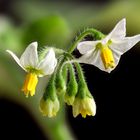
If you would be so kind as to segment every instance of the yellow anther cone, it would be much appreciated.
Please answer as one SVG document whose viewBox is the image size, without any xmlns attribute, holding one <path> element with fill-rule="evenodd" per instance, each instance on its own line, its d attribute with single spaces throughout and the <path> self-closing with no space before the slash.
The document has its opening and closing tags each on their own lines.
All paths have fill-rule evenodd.
<svg viewBox="0 0 140 140">
<path fill-rule="evenodd" d="M 105 69 L 112 68 L 116 67 L 115 66 L 114 58 L 111 50 L 107 47 L 103 47 L 101 52 L 101 56 Z"/>
<path fill-rule="evenodd" d="M 32 97 L 35 93 L 36 85 L 37 85 L 38 81 L 37 75 L 33 73 L 28 73 L 26 76 L 22 90 L 27 97 L 28 97 L 29 93 Z"/>
</svg>

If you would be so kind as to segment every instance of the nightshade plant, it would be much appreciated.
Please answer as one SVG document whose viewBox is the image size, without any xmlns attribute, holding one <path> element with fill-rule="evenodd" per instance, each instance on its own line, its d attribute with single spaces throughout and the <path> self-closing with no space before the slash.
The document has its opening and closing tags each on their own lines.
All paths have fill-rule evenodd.
<svg viewBox="0 0 140 140">
<path fill-rule="evenodd" d="M 44 116 L 52 117 L 56 116 L 60 108 L 60 97 L 63 97 L 64 102 L 72 106 L 73 112 L 73 116 L 75 117 L 81 114 L 84 118 L 88 115 L 93 117 L 96 113 L 96 105 L 94 99 L 89 90 L 84 76 L 82 68 L 80 64 L 81 63 L 91 64 L 106 72 L 111 72 L 118 65 L 121 55 L 133 47 L 136 43 L 140 41 L 140 34 L 132 37 L 126 37 L 126 20 L 122 19 L 107 36 L 99 31 L 92 28 L 84 30 L 75 40 L 72 44 L 68 49 L 69 50 L 64 50 L 52 47 L 45 47 L 41 51 L 37 52 L 37 41 L 30 44 L 22 55 L 20 59 L 12 52 L 9 50 L 6 51 L 11 55 L 21 68 L 22 68 L 28 73 L 25 80 L 22 90 L 26 96 L 31 95 L 32 97 L 35 93 L 36 86 L 38 82 L 38 77 L 46 76 L 50 75 L 48 83 L 47 83 L 45 91 L 40 101 L 40 110 Z M 73 52 L 77 48 L 82 55 L 81 57 L 77 58 L 74 57 Z M 95 41 L 83 41 L 86 36 L 92 35 Z"/>
</svg>

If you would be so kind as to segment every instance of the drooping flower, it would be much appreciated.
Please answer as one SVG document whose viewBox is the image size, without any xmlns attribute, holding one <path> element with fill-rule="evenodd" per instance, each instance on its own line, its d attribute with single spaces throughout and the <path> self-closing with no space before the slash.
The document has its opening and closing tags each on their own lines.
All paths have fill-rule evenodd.
<svg viewBox="0 0 140 140">
<path fill-rule="evenodd" d="M 80 114 L 81 114 L 85 119 L 86 115 L 92 116 L 95 116 L 96 112 L 96 105 L 94 99 L 91 97 L 86 96 L 85 98 L 80 98 L 76 97 L 73 104 L 73 116 L 76 117 Z"/>
<path fill-rule="evenodd" d="M 86 115 L 91 116 L 95 116 L 96 112 L 96 104 L 93 97 L 90 92 L 85 81 L 85 79 L 83 82 L 82 78 L 80 81 L 79 79 L 78 86 L 78 91 L 75 97 L 74 101 L 72 105 L 73 112 L 73 116 L 76 117 L 80 114 L 82 115 L 82 117 L 86 118 Z"/>
<path fill-rule="evenodd" d="M 43 96 L 40 101 L 40 110 L 44 116 L 52 117 L 56 116 L 57 112 L 59 111 L 60 105 L 58 98 L 56 98 L 53 100 L 52 100 L 49 98 L 45 100 L 44 101 Z"/>
<path fill-rule="evenodd" d="M 84 41 L 79 43 L 77 47 L 77 48 L 81 54 L 84 54 L 77 60 L 81 63 L 85 63 L 94 65 L 100 69 L 107 72 L 110 72 L 117 66 L 120 59 L 121 55 L 133 47 L 136 43 L 140 41 L 140 34 L 130 37 L 125 37 L 126 35 L 126 21 L 127 20 L 123 19 L 121 21 L 117 23 L 117 24 L 111 32 L 106 36 L 100 40 L 94 41 Z"/>
<path fill-rule="evenodd" d="M 52 74 L 55 68 L 57 63 L 57 59 L 55 58 L 55 54 L 53 49 L 51 48 L 48 49 L 48 51 L 43 59 L 39 61 L 39 59 L 37 49 L 37 42 L 34 42 L 30 44 L 29 45 L 25 50 L 21 56 L 20 59 L 15 55 L 12 51 L 8 50 L 7 51 L 14 59 L 20 67 L 26 71 L 28 73 L 25 79 L 24 84 L 22 90 L 27 97 L 28 97 L 29 93 L 32 97 L 35 93 L 36 86 L 38 82 L 38 77 L 42 77 L 43 76 Z"/>
</svg>

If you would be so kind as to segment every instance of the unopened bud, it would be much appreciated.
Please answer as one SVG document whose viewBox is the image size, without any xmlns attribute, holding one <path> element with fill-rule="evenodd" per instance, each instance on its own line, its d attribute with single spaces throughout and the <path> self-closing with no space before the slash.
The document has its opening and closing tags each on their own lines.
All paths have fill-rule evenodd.
<svg viewBox="0 0 140 140">
<path fill-rule="evenodd" d="M 45 101 L 44 99 L 43 96 L 40 101 L 40 110 L 44 116 L 52 117 L 56 116 L 57 112 L 59 111 L 60 105 L 59 101 L 57 97 L 53 100 L 52 100 L 49 98 L 48 97 Z"/>
<path fill-rule="evenodd" d="M 57 112 L 59 111 L 60 105 L 58 98 L 56 94 L 55 81 L 55 74 L 53 74 L 49 81 L 44 94 L 40 101 L 40 110 L 44 116 L 52 117 L 56 116 Z"/>
<path fill-rule="evenodd" d="M 59 70 L 58 73 L 56 75 L 56 86 L 57 94 L 60 95 L 65 93 L 66 91 L 66 82 L 62 72 L 63 72 L 60 68 L 60 72 Z"/>
<path fill-rule="evenodd" d="M 66 91 L 65 98 L 64 96 L 65 101 L 68 105 L 72 105 L 73 103 L 78 90 L 78 86 L 75 75 L 75 72 L 72 64 L 69 64 L 69 80 Z"/>
</svg>

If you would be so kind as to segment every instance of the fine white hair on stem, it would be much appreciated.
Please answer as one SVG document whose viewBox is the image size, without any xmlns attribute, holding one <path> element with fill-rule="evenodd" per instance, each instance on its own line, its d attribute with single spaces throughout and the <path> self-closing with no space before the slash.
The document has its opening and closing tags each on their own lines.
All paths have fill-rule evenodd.
<svg viewBox="0 0 140 140">
<path fill-rule="evenodd" d="M 80 63 L 82 61 L 75 59 L 71 60 L 69 60 L 64 62 L 61 67 L 61 71 L 60 69 L 61 72 L 63 68 L 66 64 L 70 64 L 71 62 L 71 64 L 76 62 Z"/>
</svg>

